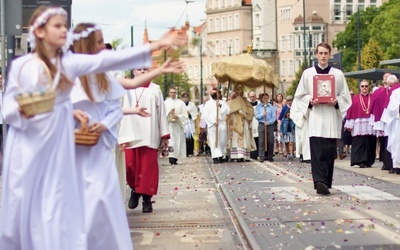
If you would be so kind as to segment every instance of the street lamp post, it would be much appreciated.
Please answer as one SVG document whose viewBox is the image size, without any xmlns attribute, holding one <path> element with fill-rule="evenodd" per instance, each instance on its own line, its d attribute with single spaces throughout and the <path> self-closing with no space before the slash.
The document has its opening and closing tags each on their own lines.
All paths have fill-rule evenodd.
<svg viewBox="0 0 400 250">
<path fill-rule="evenodd" d="M 303 54 L 304 52 L 304 62 L 306 65 L 307 61 L 307 57 L 306 53 L 307 55 L 306 42 L 306 25 L 305 8 L 305 0 L 303 0 L 303 35 L 304 45 L 304 49 Z"/>
<path fill-rule="evenodd" d="M 202 37 L 200 33 L 200 50 L 199 48 L 200 54 L 200 104 L 204 103 L 203 102 L 203 72 L 202 55 Z"/>
</svg>

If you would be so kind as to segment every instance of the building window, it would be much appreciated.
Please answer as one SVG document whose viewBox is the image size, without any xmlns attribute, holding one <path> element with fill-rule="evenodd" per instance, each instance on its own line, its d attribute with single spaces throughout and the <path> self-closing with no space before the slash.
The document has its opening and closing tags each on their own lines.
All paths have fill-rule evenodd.
<svg viewBox="0 0 400 250">
<path fill-rule="evenodd" d="M 15 49 L 21 49 L 21 37 L 16 37 L 15 40 Z"/>
<path fill-rule="evenodd" d="M 364 10 L 365 8 L 365 1 L 363 0 L 358 0 L 358 6 L 360 10 Z"/>
<path fill-rule="evenodd" d="M 291 8 L 289 7 L 283 7 L 285 8 L 280 8 L 280 21 L 290 21 L 291 19 Z"/>
<path fill-rule="evenodd" d="M 350 20 L 350 18 L 353 13 L 353 0 L 346 0 L 346 19 L 349 20 Z"/>
<path fill-rule="evenodd" d="M 232 30 L 233 28 L 232 16 L 230 14 L 228 17 L 228 30 Z"/>
<path fill-rule="evenodd" d="M 232 0 L 228 0 L 228 5 L 227 3 L 228 8 L 230 6 L 232 6 Z"/>
<path fill-rule="evenodd" d="M 341 13 L 341 0 L 335 0 L 334 5 L 334 20 L 342 20 Z"/>
<path fill-rule="evenodd" d="M 288 50 L 291 51 L 293 50 L 293 35 L 288 35 Z"/>
<path fill-rule="evenodd" d="M 240 42 L 239 38 L 235 38 L 235 53 L 238 54 L 240 53 Z"/>
<path fill-rule="evenodd" d="M 215 0 L 215 4 L 214 8 L 219 8 L 219 0 Z"/>
<path fill-rule="evenodd" d="M 234 29 L 239 29 L 240 27 L 240 23 L 238 22 L 240 22 L 239 18 L 239 14 L 235 14 L 234 19 L 235 19 L 234 22 Z"/>
<path fill-rule="evenodd" d="M 255 39 L 255 43 L 253 44 L 255 44 L 255 48 L 258 49 L 260 49 L 261 48 L 260 37 L 256 36 L 258 37 L 253 38 Z"/>
<path fill-rule="evenodd" d="M 208 28 L 209 32 L 213 32 L 213 26 L 214 28 L 213 23 L 213 19 L 211 18 L 210 17 L 209 22 Z"/>
<path fill-rule="evenodd" d="M 221 53 L 222 51 L 222 55 L 226 55 L 226 48 L 227 50 L 226 45 L 226 40 L 224 39 L 222 40 L 222 44 L 221 51 L 222 49 Z"/>
<path fill-rule="evenodd" d="M 220 45 L 219 40 L 216 40 L 215 43 L 215 55 L 219 56 L 220 54 Z"/>
<path fill-rule="evenodd" d="M 225 31 L 226 29 L 226 18 L 224 15 L 221 19 L 221 31 Z"/>
<path fill-rule="evenodd" d="M 220 22 L 219 18 L 215 18 L 215 31 L 218 32 L 220 31 Z"/>
<path fill-rule="evenodd" d="M 294 68 L 294 61 L 295 60 L 291 59 L 289 61 L 289 76 L 294 76 L 294 71 L 295 73 Z"/>
<path fill-rule="evenodd" d="M 228 44 L 228 52 L 230 56 L 232 54 L 233 44 L 233 39 L 230 38 Z"/>
<path fill-rule="evenodd" d="M 258 14 L 255 14 L 255 26 L 258 28 L 260 28 L 261 24 L 260 14 L 256 13 Z"/>
<path fill-rule="evenodd" d="M 281 60 L 281 76 L 286 76 L 286 64 L 285 60 Z"/>
<path fill-rule="evenodd" d="M 198 65 L 194 66 L 194 79 L 198 79 L 198 74 L 199 76 L 198 72 L 199 74 L 198 70 L 198 66 L 196 66 Z"/>
<path fill-rule="evenodd" d="M 286 49 L 286 43 L 285 45 L 286 41 L 285 36 L 281 36 L 281 44 L 280 42 L 281 48 L 280 49 L 283 53 Z"/>
<path fill-rule="evenodd" d="M 370 6 L 372 7 L 376 7 L 377 5 L 377 4 L 376 0 L 370 0 Z"/>
</svg>

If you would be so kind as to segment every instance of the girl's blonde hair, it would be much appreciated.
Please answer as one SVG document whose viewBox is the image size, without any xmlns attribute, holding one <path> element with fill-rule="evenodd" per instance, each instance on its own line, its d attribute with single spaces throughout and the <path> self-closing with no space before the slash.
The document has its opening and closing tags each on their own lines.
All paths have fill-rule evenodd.
<svg viewBox="0 0 400 250">
<path fill-rule="evenodd" d="M 74 34 L 79 34 L 86 31 L 89 29 L 95 30 L 86 36 L 84 36 L 79 39 L 75 41 L 71 47 L 71 49 L 74 53 L 89 54 L 97 54 L 96 47 L 96 32 L 101 31 L 95 29 L 95 24 L 91 23 L 80 23 L 74 27 Z M 110 87 L 109 84 L 109 79 L 105 73 L 99 73 L 95 75 L 96 77 L 96 81 L 98 88 L 101 93 L 105 93 L 109 91 Z M 92 91 L 90 87 L 89 77 L 86 75 L 79 77 L 83 88 L 91 101 L 94 102 Z"/>
<path fill-rule="evenodd" d="M 53 80 L 57 72 L 57 67 L 52 63 L 47 51 L 42 40 L 36 37 L 35 36 L 36 42 L 36 46 L 32 52 L 36 52 L 38 56 L 46 65 L 49 69 L 52 77 Z M 70 88 L 73 84 L 73 82 L 61 71 L 59 84 L 58 84 L 57 88 L 61 90 L 65 90 Z M 51 8 L 56 8 L 52 6 L 39 6 L 34 12 L 30 20 L 30 25 L 33 25 L 37 19 L 38 18 L 47 10 Z M 61 59 L 63 55 L 63 53 L 61 47 L 58 51 L 59 58 Z M 48 21 L 46 22 L 37 28 L 44 29 Z M 62 63 L 60 59 L 60 66 L 62 70 Z"/>
</svg>

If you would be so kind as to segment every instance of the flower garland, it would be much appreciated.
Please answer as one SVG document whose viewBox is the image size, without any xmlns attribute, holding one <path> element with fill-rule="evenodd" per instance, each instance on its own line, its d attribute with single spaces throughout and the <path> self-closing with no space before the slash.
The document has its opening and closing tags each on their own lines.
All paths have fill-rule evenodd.
<svg viewBox="0 0 400 250">
<path fill-rule="evenodd" d="M 30 43 L 31 48 L 33 51 L 36 47 L 36 37 L 33 31 L 45 24 L 49 19 L 50 18 L 56 15 L 63 15 L 66 19 L 68 15 L 67 13 L 63 8 L 59 7 L 54 7 L 56 8 L 50 8 L 45 11 L 39 16 L 36 19 L 29 29 L 29 35 L 28 40 Z"/>
<path fill-rule="evenodd" d="M 102 29 L 98 26 L 93 26 L 95 27 L 90 27 L 85 30 L 84 30 L 79 33 L 74 33 L 73 36 L 73 40 L 75 41 L 79 41 L 81 39 L 87 38 L 90 34 L 96 31 L 98 31 Z"/>
</svg>

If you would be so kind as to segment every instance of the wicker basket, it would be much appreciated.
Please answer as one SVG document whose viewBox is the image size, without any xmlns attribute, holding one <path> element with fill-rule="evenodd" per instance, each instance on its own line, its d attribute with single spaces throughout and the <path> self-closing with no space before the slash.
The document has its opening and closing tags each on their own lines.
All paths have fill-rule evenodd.
<svg viewBox="0 0 400 250">
<path fill-rule="evenodd" d="M 97 144 L 99 138 L 99 134 L 97 133 L 89 132 L 87 126 L 87 119 L 83 119 L 85 120 L 81 120 L 81 127 L 79 130 L 75 130 L 75 144 L 78 145 L 89 146 L 93 146 Z"/>
<path fill-rule="evenodd" d="M 21 109 L 26 116 L 31 116 L 52 111 L 54 106 L 56 95 L 52 85 L 49 90 L 45 91 L 37 91 L 29 93 L 24 92 L 20 85 L 20 79 L 21 71 L 24 65 L 28 62 L 34 60 L 40 62 L 44 69 L 49 79 L 52 79 L 50 72 L 46 64 L 41 60 L 37 58 L 33 58 L 24 62 L 20 69 L 18 77 L 18 82 L 21 94 L 20 94 L 15 97 Z"/>
</svg>

